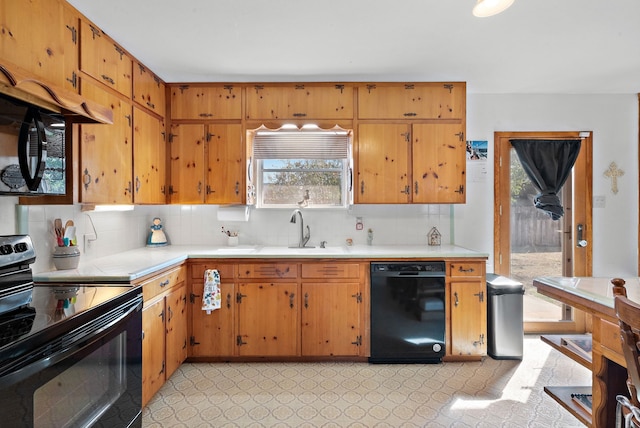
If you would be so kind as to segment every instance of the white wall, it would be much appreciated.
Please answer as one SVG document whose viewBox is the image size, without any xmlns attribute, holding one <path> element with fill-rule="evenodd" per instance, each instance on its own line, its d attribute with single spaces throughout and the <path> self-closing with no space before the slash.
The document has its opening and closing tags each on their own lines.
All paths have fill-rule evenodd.
<svg viewBox="0 0 640 428">
<path fill-rule="evenodd" d="M 493 254 L 493 132 L 502 131 L 593 131 L 593 196 L 605 196 L 605 208 L 593 208 L 593 276 L 637 276 L 638 196 L 638 108 L 636 95 L 477 95 L 469 94 L 467 102 L 467 140 L 489 140 L 489 158 L 487 179 L 482 182 L 467 182 L 467 205 L 454 207 L 455 240 L 457 244 Z M 626 173 L 618 181 L 619 193 L 611 193 L 611 181 L 603 175 L 612 161 Z M 491 256 L 487 270 L 492 271 L 494 262 Z"/>
<path fill-rule="evenodd" d="M 636 95 L 469 95 L 468 99 L 467 139 L 489 141 L 489 157 L 486 179 L 477 182 L 467 180 L 467 205 L 383 206 L 358 206 L 349 211 L 305 211 L 305 224 L 311 225 L 313 245 L 325 239 L 329 245 L 342 245 L 346 238 L 353 238 L 356 244 L 366 244 L 366 229 L 374 229 L 374 244 L 424 244 L 429 230 L 435 225 L 441 233 L 443 243 L 453 243 L 485 253 L 493 254 L 493 132 L 498 131 L 594 131 L 594 172 L 593 195 L 606 196 L 606 207 L 594 209 L 593 274 L 597 276 L 637 276 L 638 196 L 638 112 Z M 216 216 L 218 206 L 140 206 L 131 212 L 82 214 L 79 205 L 71 206 L 37 206 L 28 208 L 28 232 L 35 241 L 38 259 L 34 268 L 35 272 L 53 269 L 50 255 L 53 243 L 50 224 L 54 218 L 73 219 L 79 230 L 79 244 L 83 252 L 82 261 L 144 246 L 154 217 L 162 217 L 165 231 L 173 244 L 224 245 L 221 226 L 240 230 L 240 244 L 292 245 L 298 238 L 298 225 L 289 223 L 290 210 L 264 211 L 252 210 L 249 222 L 219 223 Z M 22 232 L 15 214 L 16 197 L 0 197 L 0 235 Z M 626 173 L 618 181 L 619 193 L 615 196 L 610 189 L 610 181 L 602 175 L 613 160 Z M 93 234 L 92 220 L 99 237 L 85 249 L 82 234 Z M 355 231 L 355 219 L 358 215 L 364 218 L 364 231 Z M 489 258 L 488 272 L 493 271 L 493 257 Z"/>
</svg>

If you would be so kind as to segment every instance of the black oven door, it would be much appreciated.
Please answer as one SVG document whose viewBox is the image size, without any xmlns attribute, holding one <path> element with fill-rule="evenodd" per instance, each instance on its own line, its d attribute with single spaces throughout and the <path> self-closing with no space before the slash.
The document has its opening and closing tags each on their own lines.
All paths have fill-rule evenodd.
<svg viewBox="0 0 640 428">
<path fill-rule="evenodd" d="M 0 424 L 4 427 L 141 427 L 142 377 L 141 368 L 142 360 L 142 297 L 136 297 L 91 317 L 90 321 L 77 325 L 69 332 L 47 340 L 17 358 L 1 361 L 0 374 Z"/>
</svg>

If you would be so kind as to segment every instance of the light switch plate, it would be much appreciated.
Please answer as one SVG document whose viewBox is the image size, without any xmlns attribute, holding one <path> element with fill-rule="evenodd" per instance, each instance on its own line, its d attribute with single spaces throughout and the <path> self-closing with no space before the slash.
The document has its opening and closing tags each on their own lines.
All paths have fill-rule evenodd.
<svg viewBox="0 0 640 428">
<path fill-rule="evenodd" d="M 604 195 L 594 195 L 593 198 L 593 207 L 596 208 L 605 208 L 606 204 L 606 196 Z"/>
</svg>

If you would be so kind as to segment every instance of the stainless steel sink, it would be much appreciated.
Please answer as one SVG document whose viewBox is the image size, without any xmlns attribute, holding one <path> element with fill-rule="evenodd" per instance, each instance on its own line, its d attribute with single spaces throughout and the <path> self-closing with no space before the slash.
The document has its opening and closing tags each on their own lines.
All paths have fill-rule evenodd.
<svg viewBox="0 0 640 428">
<path fill-rule="evenodd" d="M 341 254 L 345 253 L 345 249 L 342 247 L 328 247 L 324 248 L 320 247 L 295 247 L 273 246 L 265 246 L 258 249 L 259 254 L 286 255 L 313 255 L 336 254 Z"/>
</svg>

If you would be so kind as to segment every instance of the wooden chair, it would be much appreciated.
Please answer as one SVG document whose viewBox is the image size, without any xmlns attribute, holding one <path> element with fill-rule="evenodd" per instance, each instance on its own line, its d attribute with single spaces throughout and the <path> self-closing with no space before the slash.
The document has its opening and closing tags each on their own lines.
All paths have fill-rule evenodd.
<svg viewBox="0 0 640 428">
<path fill-rule="evenodd" d="M 611 281 L 613 285 L 614 303 L 620 329 L 621 342 L 628 373 L 627 385 L 630 396 L 629 400 L 623 396 L 617 396 L 618 418 L 618 426 L 623 427 L 640 427 L 640 403 L 638 395 L 638 389 L 640 382 L 640 305 L 628 299 L 625 286 L 625 280 L 616 278 Z"/>
</svg>

